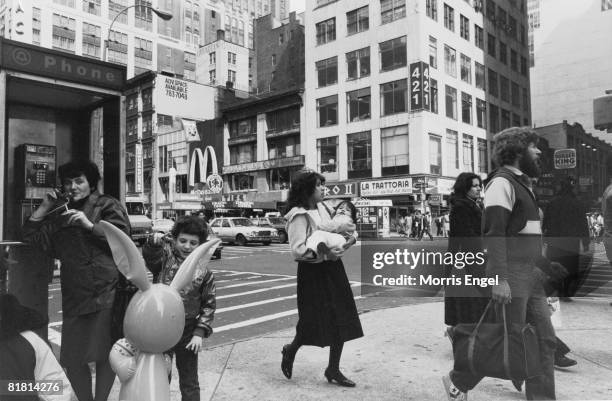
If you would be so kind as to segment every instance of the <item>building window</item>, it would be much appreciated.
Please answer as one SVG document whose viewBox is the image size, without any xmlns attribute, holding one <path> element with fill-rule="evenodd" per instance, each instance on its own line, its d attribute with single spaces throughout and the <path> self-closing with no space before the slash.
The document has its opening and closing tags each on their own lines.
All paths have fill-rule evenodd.
<svg viewBox="0 0 612 401">
<path fill-rule="evenodd" d="M 83 0 L 82 7 L 83 11 L 93 15 L 101 16 L 101 0 Z"/>
<path fill-rule="evenodd" d="M 463 134 L 463 171 L 470 172 L 474 172 L 474 161 L 473 154 L 474 148 L 473 137 L 467 134 Z"/>
<path fill-rule="evenodd" d="M 267 128 L 267 132 L 284 132 L 292 130 L 299 129 L 300 125 L 300 111 L 299 107 L 293 107 L 289 108 L 286 108 L 279 110 L 266 113 Z"/>
<path fill-rule="evenodd" d="M 229 132 L 230 138 L 234 138 L 244 136 L 248 136 L 253 135 L 257 133 L 257 117 L 255 116 L 244 118 L 244 119 L 232 121 L 229 122 Z"/>
<path fill-rule="evenodd" d="M 152 2 L 147 0 L 136 0 L 135 5 L 135 26 L 148 31 L 152 31 Z"/>
<path fill-rule="evenodd" d="M 332 18 L 316 24 L 317 45 L 321 45 L 336 40 L 336 35 L 335 18 Z"/>
<path fill-rule="evenodd" d="M 256 189 L 255 185 L 256 179 L 256 173 L 252 172 L 248 173 L 239 173 L 233 174 L 229 176 L 229 186 L 231 191 L 243 191 L 247 190 Z"/>
<path fill-rule="evenodd" d="M 500 127 L 499 124 L 499 109 L 496 105 L 489 103 L 489 128 L 492 133 L 494 133 L 498 132 Z"/>
<path fill-rule="evenodd" d="M 529 93 L 528 89 L 524 88 L 523 89 L 523 110 L 527 112 L 529 112 Z"/>
<path fill-rule="evenodd" d="M 604 11 L 612 10 L 612 0 L 600 0 L 602 1 L 601 6 L 601 10 Z"/>
<path fill-rule="evenodd" d="M 361 32 L 369 30 L 369 7 L 365 6 L 347 13 L 347 31 L 348 35 L 350 35 Z"/>
<path fill-rule="evenodd" d="M 299 135 L 294 135 L 292 136 L 284 137 L 268 140 L 268 159 L 272 159 L 292 157 L 296 156 L 300 154 L 300 140 Z"/>
<path fill-rule="evenodd" d="M 478 48 L 483 49 L 484 49 L 484 33 L 483 28 L 477 25 L 474 25 L 475 35 L 474 34 L 475 40 L 475 44 Z"/>
<path fill-rule="evenodd" d="M 126 140 L 129 142 L 135 141 L 137 139 L 138 135 L 138 120 L 136 119 L 131 119 L 126 121 Z M 131 100 L 136 100 L 136 96 L 130 96 L 134 99 L 130 99 L 128 106 L 128 110 L 133 109 L 132 105 L 137 102 L 132 102 Z M 136 103 L 136 107 L 137 109 L 137 105 Z"/>
<path fill-rule="evenodd" d="M 451 173 L 451 171 L 455 169 L 459 169 L 459 151 L 458 136 L 458 132 L 450 129 L 446 129 L 446 138 L 447 150 L 446 154 L 447 162 L 447 173 Z"/>
<path fill-rule="evenodd" d="M 520 107 L 520 101 L 519 86 L 517 83 L 513 82 L 511 84 L 511 98 L 513 106 Z"/>
<path fill-rule="evenodd" d="M 499 46 L 499 59 L 503 64 L 507 65 L 508 62 L 507 57 L 507 48 L 506 44 L 500 41 Z"/>
<path fill-rule="evenodd" d="M 502 101 L 510 102 L 510 93 L 509 80 L 505 76 L 501 75 L 500 76 L 500 96 Z"/>
<path fill-rule="evenodd" d="M 108 62 L 114 62 L 120 64 L 127 65 L 128 51 L 128 35 L 117 31 L 111 30 L 108 40 L 107 57 Z"/>
<path fill-rule="evenodd" d="M 432 68 L 436 68 L 437 70 L 437 41 L 435 37 L 429 36 L 429 64 Z"/>
<path fill-rule="evenodd" d="M 510 113 L 509 111 L 502 108 L 501 111 L 501 130 L 503 130 L 510 127 L 511 126 L 510 117 Z"/>
<path fill-rule="evenodd" d="M 381 99 L 381 115 L 383 116 L 397 113 L 406 112 L 408 111 L 407 100 L 407 79 L 403 79 L 396 81 L 387 83 L 380 85 Z"/>
<path fill-rule="evenodd" d="M 470 41 L 469 24 L 469 19 L 462 15 L 460 15 L 460 36 L 466 40 Z"/>
<path fill-rule="evenodd" d="M 372 177 L 371 142 L 371 131 L 366 131 L 357 133 L 349 134 L 347 136 L 348 164 L 348 179 Z"/>
<path fill-rule="evenodd" d="M 348 122 L 352 122 L 365 120 L 370 118 L 370 112 L 371 100 L 370 87 L 365 88 L 353 91 L 347 92 L 347 112 Z"/>
<path fill-rule="evenodd" d="M 152 65 L 152 53 L 153 45 L 152 41 L 137 37 L 134 37 L 134 56 L 135 66 L 144 69 L 151 69 Z"/>
<path fill-rule="evenodd" d="M 473 123 L 472 122 L 472 96 L 464 92 L 462 92 L 462 122 L 469 124 Z"/>
<path fill-rule="evenodd" d="M 525 76 L 526 77 L 528 72 L 527 67 L 527 62 L 526 58 L 521 56 L 521 75 Z"/>
<path fill-rule="evenodd" d="M 509 16 L 508 21 L 508 25 L 507 32 L 510 37 L 514 39 L 517 39 L 517 22 L 515 18 L 511 16 Z"/>
<path fill-rule="evenodd" d="M 337 173 L 338 140 L 338 136 L 323 138 L 317 139 L 318 168 L 317 170 L 323 173 Z"/>
<path fill-rule="evenodd" d="M 382 176 L 402 174 L 409 174 L 409 129 L 408 125 L 402 125 L 393 127 L 381 129 L 381 144 L 382 158 L 381 162 L 382 168 Z"/>
<path fill-rule="evenodd" d="M 430 170 L 430 174 L 441 175 L 441 139 L 438 135 L 429 134 L 429 150 Z"/>
<path fill-rule="evenodd" d="M 437 114 L 438 112 L 438 89 L 437 80 L 433 79 L 430 78 L 431 100 L 430 105 L 431 103 L 431 112 Z"/>
<path fill-rule="evenodd" d="M 444 48 L 445 70 L 446 73 L 453 77 L 457 77 L 456 60 L 456 50 L 452 48 L 445 44 Z"/>
<path fill-rule="evenodd" d="M 480 89 L 485 90 L 485 66 L 477 62 L 475 62 L 475 86 Z"/>
<path fill-rule="evenodd" d="M 316 67 L 318 79 L 318 86 L 322 87 L 330 85 L 337 83 L 338 73 L 337 60 L 337 56 L 316 62 Z"/>
<path fill-rule="evenodd" d="M 432 19 L 436 21 L 437 21 L 438 18 L 437 13 L 437 1 L 439 0 L 426 0 L 426 15 Z"/>
<path fill-rule="evenodd" d="M 173 117 L 168 115 L 158 114 L 157 115 L 157 125 L 158 129 L 171 129 L 173 126 Z"/>
<path fill-rule="evenodd" d="M 489 94 L 490 94 L 496 97 L 499 95 L 498 88 L 497 78 L 497 74 L 494 70 L 488 69 L 488 86 Z"/>
<path fill-rule="evenodd" d="M 518 55 L 516 51 L 512 49 L 510 51 L 510 63 L 511 69 L 518 72 Z"/>
<path fill-rule="evenodd" d="M 216 84 L 216 69 L 215 71 L 214 69 L 209 71 L 209 82 L 212 84 Z"/>
<path fill-rule="evenodd" d="M 161 173 L 165 173 L 173 166 L 171 165 L 170 164 L 170 159 L 168 149 L 166 145 L 159 147 L 159 164 L 158 168 Z"/>
<path fill-rule="evenodd" d="M 486 7 L 486 14 L 487 18 L 491 20 L 491 21 L 495 21 L 495 12 L 496 8 L 495 3 L 491 0 L 487 0 Z"/>
<path fill-rule="evenodd" d="M 477 138 L 478 156 L 478 164 L 480 173 L 488 173 L 488 149 L 487 142 L 485 139 Z"/>
<path fill-rule="evenodd" d="M 488 34 L 487 46 L 488 50 L 488 54 L 493 57 L 496 57 L 496 39 L 494 35 Z"/>
<path fill-rule="evenodd" d="M 520 115 L 516 114 L 517 113 L 512 113 L 512 126 L 520 126 L 521 124 L 521 122 Z"/>
<path fill-rule="evenodd" d="M 228 81 L 235 83 L 236 81 L 236 71 L 230 70 L 228 70 Z"/>
<path fill-rule="evenodd" d="M 381 71 L 387 71 L 406 66 L 407 61 L 406 52 L 406 36 L 402 36 L 385 42 L 379 43 L 379 48 L 381 63 Z"/>
<path fill-rule="evenodd" d="M 53 0 L 54 3 L 62 5 L 68 7 L 75 8 L 75 0 Z"/>
<path fill-rule="evenodd" d="M 460 65 L 461 80 L 469 84 L 473 83 L 472 82 L 471 63 L 471 59 L 463 54 L 460 55 L 460 59 L 461 67 Z"/>
<path fill-rule="evenodd" d="M 457 120 L 457 90 L 454 88 L 447 85 L 445 86 L 446 92 L 446 116 L 455 120 Z"/>
<path fill-rule="evenodd" d="M 100 57 L 101 43 L 101 28 L 98 26 L 90 24 L 83 22 L 82 49 L 82 55 L 87 56 L 98 58 Z"/>
<path fill-rule="evenodd" d="M 236 54 L 231 52 L 228 52 L 228 64 L 236 65 Z M 276 56 L 274 54 L 273 57 L 272 55 L 273 59 L 274 60 Z M 273 61 L 273 65 L 276 63 L 274 62 L 276 61 Z"/>
<path fill-rule="evenodd" d="M 317 99 L 317 104 L 318 126 L 321 127 L 335 125 L 338 123 L 338 95 L 333 95 L 321 99 Z"/>
<path fill-rule="evenodd" d="M 486 102 L 480 99 L 476 99 L 476 106 L 477 126 L 480 128 L 486 128 Z"/>
<path fill-rule="evenodd" d="M 71 52 L 75 52 L 75 27 L 76 23 L 74 19 L 58 14 L 53 14 L 53 37 L 52 35 L 53 48 Z"/>
<path fill-rule="evenodd" d="M 446 4 L 444 4 L 444 27 L 454 32 L 454 9 Z"/>
<path fill-rule="evenodd" d="M 210 52 L 209 55 L 209 64 L 216 64 L 216 52 Z"/>
<path fill-rule="evenodd" d="M 405 0 L 381 0 L 381 24 L 385 24 L 406 17 L 406 11 Z"/>
<path fill-rule="evenodd" d="M 370 48 L 366 47 L 346 54 L 347 68 L 348 79 L 356 79 L 361 77 L 370 76 Z"/>
<path fill-rule="evenodd" d="M 294 175 L 299 169 L 299 167 L 284 167 L 282 168 L 277 168 L 269 170 L 267 176 L 269 190 L 282 190 L 289 189 L 292 179 Z"/>
<path fill-rule="evenodd" d="M 256 161 L 256 143 L 249 143 L 247 144 L 235 145 L 229 147 L 230 153 L 230 164 L 237 164 L 248 163 Z"/>
<path fill-rule="evenodd" d="M 32 44 L 40 46 L 41 41 L 40 37 L 41 27 L 41 8 L 32 7 Z M 4 15 L 0 19 L 0 36 L 4 36 Z"/>
<path fill-rule="evenodd" d="M 126 12 L 122 12 L 128 5 L 127 0 L 109 0 L 108 7 L 108 18 L 112 21 L 117 17 L 116 22 L 124 24 L 127 24 L 128 20 L 128 16 Z"/>
<path fill-rule="evenodd" d="M 284 34 L 282 31 L 279 35 L 279 45 L 282 45 L 284 42 Z"/>
</svg>

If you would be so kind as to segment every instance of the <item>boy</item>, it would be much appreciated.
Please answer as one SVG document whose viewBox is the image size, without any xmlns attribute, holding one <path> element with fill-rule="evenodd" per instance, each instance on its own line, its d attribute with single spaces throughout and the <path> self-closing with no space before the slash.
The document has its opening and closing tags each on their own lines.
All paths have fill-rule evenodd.
<svg viewBox="0 0 612 401">
<path fill-rule="evenodd" d="M 200 393 L 197 364 L 198 360 L 198 352 L 201 351 L 203 338 L 209 337 L 213 331 L 211 325 L 216 307 L 214 275 L 204 266 L 194 277 L 191 288 L 181 292 L 185 309 L 185 329 L 179 342 L 168 352 L 171 357 L 176 352 L 176 364 L 179 375 L 179 385 L 183 401 L 200 401 Z M 184 216 L 178 218 L 171 231 L 171 236 L 165 236 L 159 232 L 151 236 L 143 248 L 143 257 L 149 270 L 153 273 L 153 279 L 155 283 L 170 284 L 182 263 L 188 255 L 207 239 L 208 229 L 205 221 L 196 216 Z"/>
</svg>

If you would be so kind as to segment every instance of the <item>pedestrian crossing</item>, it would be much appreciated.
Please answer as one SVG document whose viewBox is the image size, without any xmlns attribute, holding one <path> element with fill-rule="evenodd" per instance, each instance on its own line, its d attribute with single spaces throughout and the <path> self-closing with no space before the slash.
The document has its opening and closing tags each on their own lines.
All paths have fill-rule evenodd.
<svg viewBox="0 0 612 401">
<path fill-rule="evenodd" d="M 252 244 L 244 246 L 230 245 L 224 245 L 222 252 L 222 259 L 233 259 L 242 258 L 250 256 L 254 256 L 274 254 L 280 254 L 289 253 L 291 249 L 289 244 L 280 244 L 274 243 L 267 246 L 256 244 Z"/>
<path fill-rule="evenodd" d="M 219 269 L 212 268 L 215 277 L 217 306 L 213 327 L 214 333 L 206 342 L 206 347 L 214 347 L 293 327 L 297 322 L 297 306 L 296 302 L 297 280 L 295 276 L 279 274 L 270 274 Z M 61 346 L 61 321 L 49 323 L 49 340 L 57 346 Z M 357 282 L 350 282 L 356 300 L 363 298 L 360 293 L 361 283 Z"/>
</svg>

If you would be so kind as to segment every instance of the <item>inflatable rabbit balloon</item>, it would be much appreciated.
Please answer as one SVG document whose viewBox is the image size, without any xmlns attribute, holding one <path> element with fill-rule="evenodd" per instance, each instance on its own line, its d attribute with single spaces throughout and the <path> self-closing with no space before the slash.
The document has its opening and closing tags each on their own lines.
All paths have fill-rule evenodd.
<svg viewBox="0 0 612 401">
<path fill-rule="evenodd" d="M 205 242 L 193 251 L 184 261 L 169 287 L 163 284 L 151 284 L 147 279 L 145 263 L 140 253 L 130 238 L 123 232 L 111 224 L 102 221 L 100 222 L 112 252 L 114 260 L 119 270 L 135 285 L 140 289 L 132 298 L 127 308 L 123 325 L 125 337 L 117 341 L 113 346 L 109 358 L 112 367 L 121 382 L 119 401 L 170 401 L 170 393 L 168 377 L 171 367 L 162 353 L 171 348 L 179 341 L 184 329 L 185 315 L 182 299 L 178 292 L 189 286 L 198 268 L 207 264 L 220 241 L 217 239 Z"/>
</svg>

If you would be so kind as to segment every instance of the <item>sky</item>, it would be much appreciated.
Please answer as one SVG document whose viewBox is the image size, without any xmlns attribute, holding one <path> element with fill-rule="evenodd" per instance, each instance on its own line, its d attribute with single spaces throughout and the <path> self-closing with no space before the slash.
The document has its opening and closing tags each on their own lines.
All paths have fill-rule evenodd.
<svg viewBox="0 0 612 401">
<path fill-rule="evenodd" d="M 305 9 L 305 1 L 307 0 L 290 0 L 290 11 L 292 11 L 303 12 Z"/>
</svg>

